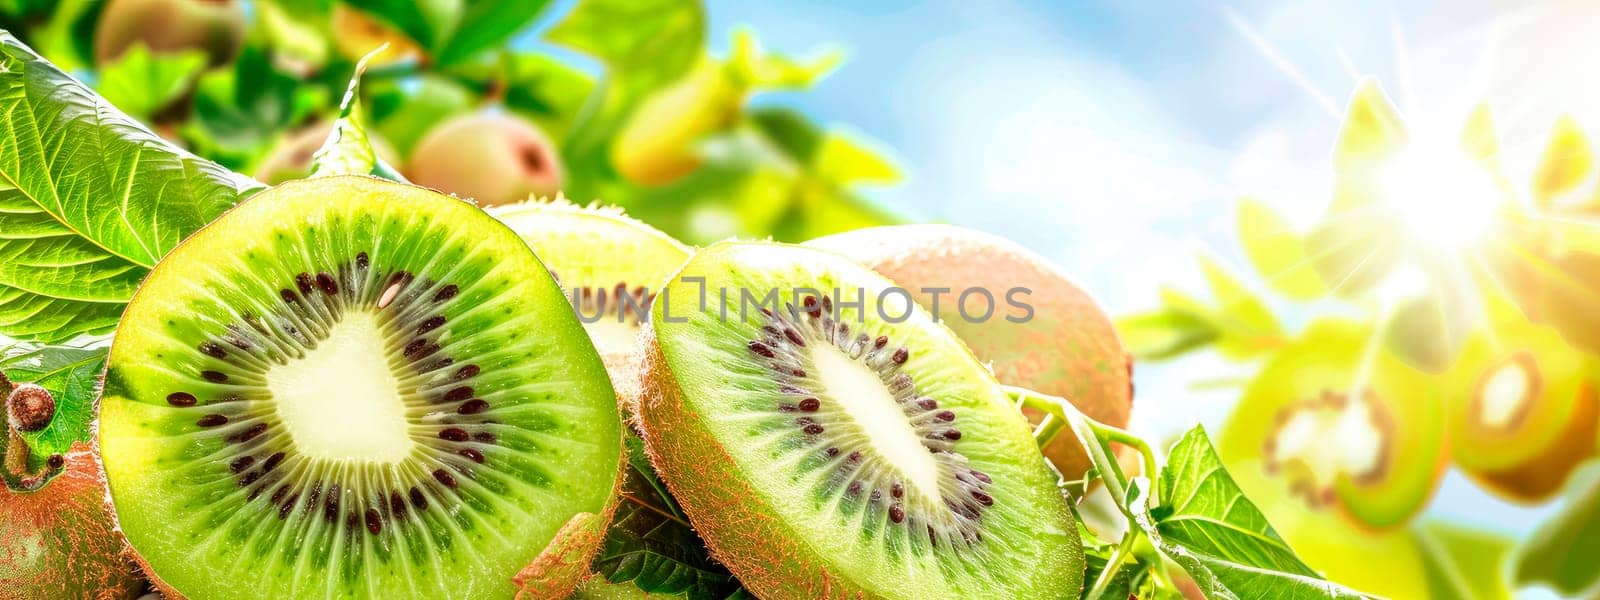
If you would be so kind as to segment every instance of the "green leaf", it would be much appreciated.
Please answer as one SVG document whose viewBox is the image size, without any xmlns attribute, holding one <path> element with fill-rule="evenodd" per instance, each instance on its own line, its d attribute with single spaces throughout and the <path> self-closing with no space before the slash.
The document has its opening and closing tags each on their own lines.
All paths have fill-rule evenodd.
<svg viewBox="0 0 1600 600">
<path fill-rule="evenodd" d="M 1216 344 L 1219 352 L 1228 357 L 1238 360 L 1254 357 L 1282 343 L 1283 331 L 1280 323 L 1263 300 L 1248 288 L 1234 275 L 1213 259 L 1201 255 L 1200 262 L 1216 303 L 1216 308 L 1211 316 L 1219 334 Z"/>
<path fill-rule="evenodd" d="M 836 49 L 826 50 L 810 61 L 800 61 L 778 54 L 763 51 L 755 35 L 747 29 L 740 28 L 734 32 L 733 47 L 728 63 L 737 80 L 743 87 L 753 90 L 796 90 L 809 88 L 835 70 L 844 61 L 844 53 Z"/>
<path fill-rule="evenodd" d="M 200 74 L 207 61 L 206 55 L 198 50 L 189 50 L 178 53 L 152 54 L 143 43 L 136 43 L 115 62 L 101 68 L 97 91 L 109 102 L 134 118 L 145 120 L 186 92 Z"/>
<path fill-rule="evenodd" d="M 447 40 L 433 53 L 438 64 L 442 66 L 450 65 L 469 59 L 486 50 L 500 47 L 526 26 L 532 24 L 549 5 L 549 0 L 474 0 L 468 2 Z"/>
<path fill-rule="evenodd" d="M 259 0 L 254 4 L 258 17 L 259 26 L 279 57 L 314 69 L 327 63 L 332 53 L 331 36 L 337 34 L 331 31 L 332 5 L 331 0 Z"/>
<path fill-rule="evenodd" d="M 250 153 L 271 143 L 283 129 L 302 120 L 315 109 L 326 105 L 326 91 L 320 87 L 304 85 L 299 79 L 276 70 L 264 49 L 252 45 L 245 47 L 231 69 L 214 71 L 202 77 L 198 86 L 194 105 L 197 122 L 207 135 L 207 139 L 225 151 L 235 153 Z"/>
<path fill-rule="evenodd" d="M 109 332 L 145 272 L 185 237 L 260 187 L 257 183 L 187 153 L 156 136 L 32 52 L 7 33 L 0 33 L 0 334 L 23 340 L 61 341 L 80 334 Z"/>
<path fill-rule="evenodd" d="M 1542 524 L 1514 550 L 1512 558 L 1512 578 L 1518 587 L 1537 585 L 1548 586 L 1563 596 L 1592 598 L 1600 593 L 1600 462 L 1591 462 L 1570 477 L 1562 509 Z"/>
<path fill-rule="evenodd" d="M 573 10 L 547 33 L 547 40 L 587 54 L 605 64 L 612 73 L 625 72 L 630 79 L 649 78 L 657 85 L 673 80 L 687 71 L 701 55 L 705 45 L 706 19 L 702 3 L 692 0 L 581 0 Z"/>
<path fill-rule="evenodd" d="M 361 79 L 371 59 L 386 50 L 387 44 L 367 54 L 357 63 L 340 106 L 340 113 L 326 142 L 318 149 L 313 158 L 311 177 L 351 174 L 373 175 L 395 181 L 406 181 L 394 168 L 383 161 L 374 149 L 365 129 L 365 114 L 362 108 L 359 89 Z"/>
<path fill-rule="evenodd" d="M 505 105 L 513 110 L 531 118 L 548 134 L 558 139 L 566 135 L 595 87 L 594 79 L 560 60 L 541 54 L 518 53 L 505 55 L 501 66 L 505 83 Z"/>
<path fill-rule="evenodd" d="M 1504 536 L 1459 525 L 1430 519 L 1417 525 L 1413 533 L 1422 548 L 1432 596 L 1436 598 L 1453 598 L 1461 600 L 1510 600 L 1512 594 L 1505 577 L 1505 561 L 1510 552 L 1512 541 Z"/>
<path fill-rule="evenodd" d="M 1129 502 L 1136 524 L 1162 554 L 1174 561 L 1188 573 L 1208 598 L 1363 598 L 1368 597 L 1323 579 L 1299 559 L 1268 523 L 1262 513 L 1243 494 L 1227 472 L 1202 427 L 1195 426 L 1174 445 L 1161 472 L 1161 502 L 1154 511 L 1144 510 L 1147 500 L 1142 477 L 1129 481 Z"/>
<path fill-rule="evenodd" d="M 1327 290 L 1307 254 L 1304 240 L 1280 214 L 1265 204 L 1249 199 L 1239 201 L 1236 217 L 1236 231 L 1244 251 L 1256 271 L 1271 288 L 1288 298 L 1298 300 L 1311 300 L 1327 295 Z"/>
<path fill-rule="evenodd" d="M 545 35 L 548 40 L 589 55 L 605 64 L 605 74 L 592 90 L 561 146 L 569 177 L 565 190 L 569 197 L 604 197 L 613 202 L 623 201 L 603 186 L 616 178 L 608 154 L 609 145 L 635 109 L 649 94 L 685 76 L 703 55 L 706 41 L 706 18 L 702 4 L 695 0 L 583 0 Z"/>
<path fill-rule="evenodd" d="M 642 591 L 653 594 L 681 594 L 690 599 L 725 599 L 742 591 L 742 587 L 725 568 L 711 559 L 708 552 L 665 487 L 653 472 L 644 453 L 642 443 L 636 436 L 628 435 L 629 468 L 622 499 L 601 550 L 592 563 L 592 570 L 613 583 L 631 583 Z"/>
<path fill-rule="evenodd" d="M 1116 326 L 1124 346 L 1131 355 L 1142 360 L 1165 360 L 1177 357 L 1202 347 L 1216 340 L 1218 333 L 1205 318 L 1186 312 L 1170 308 L 1164 308 L 1156 311 L 1131 315 L 1117 319 Z"/>
<path fill-rule="evenodd" d="M 50 391 L 56 403 L 56 414 L 45 429 L 35 432 L 19 432 L 32 450 L 33 458 L 40 460 L 52 454 L 65 454 L 74 442 L 91 443 L 97 382 L 104 367 L 107 349 L 103 347 L 40 346 L 17 344 L 0 351 L 0 373 L 15 383 L 33 383 Z"/>
</svg>

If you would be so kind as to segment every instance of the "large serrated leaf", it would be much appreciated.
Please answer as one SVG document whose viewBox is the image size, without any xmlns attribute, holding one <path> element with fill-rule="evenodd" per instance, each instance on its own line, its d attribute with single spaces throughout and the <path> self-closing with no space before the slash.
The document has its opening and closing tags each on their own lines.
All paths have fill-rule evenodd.
<svg viewBox="0 0 1600 600">
<path fill-rule="evenodd" d="M 1184 435 L 1174 446 L 1161 473 L 1160 504 L 1155 510 L 1142 510 L 1148 503 L 1142 477 L 1129 482 L 1129 496 L 1135 522 L 1162 554 L 1184 568 L 1207 598 L 1343 598 L 1360 599 L 1368 596 L 1326 580 L 1301 561 L 1273 529 L 1259 509 L 1244 496 L 1223 465 L 1204 430 L 1198 426 Z"/>
<path fill-rule="evenodd" d="M 0 32 L 0 334 L 23 340 L 59 341 L 84 333 L 108 332 L 144 273 L 183 238 L 259 188 L 259 184 L 184 151 L 153 134 L 45 60 L 8 33 Z"/>
</svg>

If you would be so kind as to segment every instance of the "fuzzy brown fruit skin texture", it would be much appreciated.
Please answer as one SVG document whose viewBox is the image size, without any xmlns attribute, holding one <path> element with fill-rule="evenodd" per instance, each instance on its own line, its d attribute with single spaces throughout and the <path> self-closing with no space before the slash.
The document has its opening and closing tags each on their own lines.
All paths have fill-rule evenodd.
<svg viewBox="0 0 1600 600">
<path fill-rule="evenodd" d="M 830 572 L 795 541 L 802 538 L 783 523 L 779 516 L 763 509 L 763 503 L 752 501 L 758 494 L 747 483 L 725 474 L 738 470 L 731 457 L 686 406 L 683 393 L 662 354 L 652 327 L 643 327 L 636 357 L 640 382 L 631 389 L 636 396 L 631 402 L 642 422 L 651 424 L 641 432 L 650 461 L 706 541 L 712 557 L 728 567 L 755 596 L 768 600 L 869 598 L 868 593 Z M 674 482 L 704 480 L 715 477 L 721 485 L 686 486 Z"/>
<path fill-rule="evenodd" d="M 74 598 L 112 600 L 134 597 L 143 587 L 143 582 L 105 501 L 105 483 L 92 449 L 84 442 L 75 442 L 64 458 L 63 471 L 34 492 L 18 492 L 0 484 L 0 596 L 12 598 Z"/>
<path fill-rule="evenodd" d="M 998 381 L 1069 399 L 1081 412 L 1098 421 L 1118 427 L 1127 426 L 1132 406 L 1132 359 L 1125 351 L 1110 319 L 1097 303 L 1054 265 L 1036 253 L 998 236 L 950 225 L 903 225 L 868 228 L 814 239 L 806 244 L 840 253 L 895 281 L 960 337 L 980 360 L 989 363 Z M 1042 451 L 1066 480 L 1077 479 L 1092 466 L 1077 439 L 1066 430 Z M 958 302 L 963 289 L 985 288 L 994 299 L 995 311 L 986 321 L 974 323 L 962 318 Z M 1007 304 L 1007 292 L 1018 286 L 1032 291 L 1013 298 L 1034 308 L 1029 322 L 1009 322 L 1005 317 L 1024 318 L 1026 313 Z M 966 313 L 980 317 L 986 306 L 982 296 L 973 292 Z M 947 288 L 939 294 L 939 305 L 935 311 L 929 289 Z M 1036 425 L 1043 415 L 1031 410 L 1023 412 Z"/>
<path fill-rule="evenodd" d="M 560 189 L 563 179 L 561 159 L 554 145 L 545 133 L 532 123 L 514 115 L 497 112 L 484 112 L 455 117 L 434 127 L 413 148 L 404 174 L 414 183 L 473 200 L 483 207 L 522 201 L 534 197 L 554 197 Z"/>
<path fill-rule="evenodd" d="M 232 59 L 242 44 L 247 23 L 243 8 L 238 2 L 209 0 L 111 0 L 102 12 L 95 32 L 94 53 L 96 62 L 102 64 L 117 60 L 129 47 L 141 42 L 154 52 L 175 52 L 192 49 L 204 52 L 210 65 L 219 65 Z"/>
</svg>

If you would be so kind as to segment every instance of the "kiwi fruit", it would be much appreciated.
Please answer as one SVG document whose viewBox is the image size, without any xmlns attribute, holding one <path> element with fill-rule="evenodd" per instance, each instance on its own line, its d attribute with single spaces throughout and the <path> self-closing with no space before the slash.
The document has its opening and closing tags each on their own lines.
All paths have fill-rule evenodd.
<svg viewBox="0 0 1600 600">
<path fill-rule="evenodd" d="M 748 92 L 733 81 L 727 69 L 718 61 L 708 58 L 701 61 L 680 80 L 646 98 L 629 118 L 610 147 L 610 161 L 619 173 L 635 184 L 653 186 L 663 185 L 676 181 L 698 168 L 701 160 L 694 146 L 703 136 L 733 124 Z"/>
<path fill-rule="evenodd" d="M 595 205 L 583 208 L 561 198 L 490 207 L 487 211 L 511 228 L 530 246 L 556 278 L 578 314 L 607 367 L 615 385 L 622 386 L 634 380 L 629 360 L 643 319 L 648 319 L 648 310 L 662 284 L 690 257 L 690 248 L 649 225 L 627 216 L 620 208 Z"/>
<path fill-rule="evenodd" d="M 404 174 L 414 183 L 471 199 L 486 206 L 522 201 L 534 197 L 553 197 L 560 189 L 563 179 L 561 159 L 554 145 L 542 130 L 526 119 L 500 111 L 484 111 L 453 117 L 434 127 L 419 140 L 412 151 Z"/>
<path fill-rule="evenodd" d="M 361 60 L 369 53 L 385 44 L 389 45 L 387 50 L 371 58 L 373 67 L 409 61 L 421 60 L 425 55 L 421 47 L 409 37 L 390 25 L 359 9 L 353 8 L 341 2 L 336 2 L 331 13 L 331 30 L 337 34 L 331 36 L 335 47 L 341 56 L 352 61 Z"/>
<path fill-rule="evenodd" d="M 111 600 L 130 597 L 144 586 L 116 528 L 109 508 L 103 500 L 106 487 L 89 443 L 75 440 L 65 453 L 42 457 L 32 456 L 32 450 L 19 432 L 44 430 L 58 414 L 52 394 L 33 383 L 13 385 L 0 374 L 0 396 L 5 397 L 7 426 L 0 450 L 0 548 L 0 587 L 9 598 L 76 598 Z"/>
<path fill-rule="evenodd" d="M 232 60 L 242 46 L 247 24 L 243 3 L 228 0 L 110 0 L 101 12 L 94 36 L 94 57 L 101 65 L 114 61 L 135 44 L 141 43 L 156 53 L 195 50 L 205 52 L 210 65 L 219 65 Z"/>
<path fill-rule="evenodd" d="M 1357 525 L 1376 530 L 1400 527 L 1425 506 L 1440 482 L 1446 458 L 1445 409 L 1439 382 L 1383 350 L 1371 327 L 1358 323 L 1331 319 L 1314 322 L 1299 339 L 1269 359 L 1247 388 L 1223 428 L 1218 450 L 1232 471 L 1253 467 L 1281 487 L 1280 493 L 1299 498 L 1307 510 L 1343 515 Z"/>
<path fill-rule="evenodd" d="M 806 244 L 842 253 L 896 282 L 961 338 L 979 359 L 988 363 L 999 381 L 1067 398 L 1085 415 L 1112 426 L 1125 427 L 1129 420 L 1133 393 L 1131 377 L 1132 359 L 1123 348 L 1112 322 L 1096 302 L 1054 265 L 1036 253 L 997 236 L 951 225 L 900 225 L 868 228 L 819 238 Z M 1078 441 L 1068 432 L 1043 448 L 1045 455 L 1067 479 L 1078 479 L 1091 466 Z M 1017 323 L 1005 317 L 1023 318 L 1019 310 L 1008 305 L 1010 299 L 1031 306 L 1031 316 Z M 992 307 L 995 312 L 990 318 L 969 320 L 962 315 L 979 316 Z M 1007 293 L 1020 287 L 1028 291 L 1010 298 Z M 1036 422 L 1043 417 L 1030 409 L 1028 417 Z"/>
<path fill-rule="evenodd" d="M 755 242 L 720 242 L 695 254 L 664 288 L 640 337 L 639 424 L 652 462 L 712 552 L 753 594 L 765 598 L 1077 598 L 1085 566 L 1075 521 L 1027 426 L 990 373 L 955 336 L 881 276 L 840 255 L 805 247 Z"/>
<path fill-rule="evenodd" d="M 1457 465 L 1474 480 L 1509 500 L 1527 503 L 1544 501 L 1557 493 L 1578 464 L 1590 457 L 1596 440 L 1597 404 L 1592 358 L 1569 346 L 1553 328 L 1530 323 L 1506 301 L 1490 303 L 1493 323 L 1469 341 L 1455 367 L 1447 374 L 1452 455 Z"/>
<path fill-rule="evenodd" d="M 275 185 L 288 181 L 307 177 L 311 172 L 316 152 L 324 145 L 335 124 L 333 120 L 325 120 L 288 133 L 279 142 L 260 162 L 254 172 L 255 179 L 270 185 Z M 390 144 L 375 132 L 368 132 L 368 140 L 378 158 L 390 164 L 398 163 L 398 154 Z"/>
<path fill-rule="evenodd" d="M 620 417 L 603 364 L 553 279 L 517 235 L 471 204 L 421 188 L 362 176 L 335 176 L 286 183 L 250 198 L 180 244 L 149 273 L 124 313 L 110 352 L 100 404 L 98 436 L 112 502 L 123 533 L 154 582 L 169 596 L 259 598 L 315 596 L 389 598 L 565 596 L 581 581 L 615 504 L 622 466 Z"/>
</svg>

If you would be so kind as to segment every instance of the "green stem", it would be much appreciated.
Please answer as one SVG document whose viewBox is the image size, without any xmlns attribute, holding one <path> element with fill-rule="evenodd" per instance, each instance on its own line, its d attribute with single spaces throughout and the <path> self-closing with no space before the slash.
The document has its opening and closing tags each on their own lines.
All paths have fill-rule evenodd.
<svg viewBox="0 0 1600 600">
<path fill-rule="evenodd" d="M 1042 445 L 1050 442 L 1061 429 L 1058 425 L 1053 431 L 1046 431 L 1053 418 L 1061 423 L 1072 427 L 1119 505 L 1125 501 L 1126 480 L 1116 462 L 1109 459 L 1107 444 L 1114 442 L 1133 447 L 1141 454 L 1145 477 L 1150 480 L 1150 499 L 1152 508 L 1157 501 L 1158 467 L 1154 452 L 1143 439 L 1125 430 L 1098 422 L 1084 414 L 1066 399 L 1015 386 L 1002 385 L 1002 389 L 1020 406 L 1036 409 L 1046 414 L 1046 418 L 1035 431 L 1035 438 Z"/>
<path fill-rule="evenodd" d="M 1139 535 L 1135 530 L 1130 529 L 1108 559 L 1105 566 L 1085 596 L 1086 600 L 1099 600 L 1104 597 L 1122 565 L 1133 552 L 1133 546 Z"/>
</svg>

